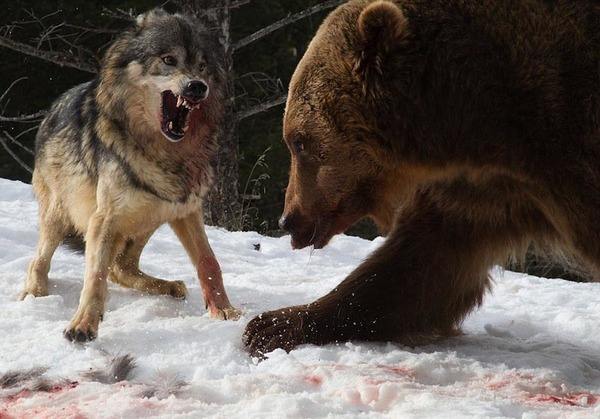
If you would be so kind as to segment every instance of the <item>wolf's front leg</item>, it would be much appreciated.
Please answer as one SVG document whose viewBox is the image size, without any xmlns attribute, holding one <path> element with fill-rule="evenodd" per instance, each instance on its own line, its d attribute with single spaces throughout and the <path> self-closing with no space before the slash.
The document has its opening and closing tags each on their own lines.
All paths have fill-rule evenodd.
<svg viewBox="0 0 600 419">
<path fill-rule="evenodd" d="M 81 295 L 78 309 L 64 333 L 65 337 L 72 341 L 83 342 L 90 341 L 96 338 L 98 333 L 98 327 L 104 313 L 107 290 L 107 278 L 110 267 L 122 242 L 122 236 L 114 230 L 112 217 L 109 211 L 105 212 L 99 210 L 90 219 L 86 236 L 86 249 L 85 253 L 86 265 L 83 289 Z"/>
<path fill-rule="evenodd" d="M 231 304 L 224 288 L 220 267 L 207 239 L 202 218 L 202 212 L 198 211 L 191 214 L 184 218 L 169 223 L 182 243 L 194 265 L 197 269 L 201 287 L 204 295 L 205 303 L 211 317 L 226 320 L 234 320 L 240 317 L 240 311 L 234 308 Z"/>
</svg>

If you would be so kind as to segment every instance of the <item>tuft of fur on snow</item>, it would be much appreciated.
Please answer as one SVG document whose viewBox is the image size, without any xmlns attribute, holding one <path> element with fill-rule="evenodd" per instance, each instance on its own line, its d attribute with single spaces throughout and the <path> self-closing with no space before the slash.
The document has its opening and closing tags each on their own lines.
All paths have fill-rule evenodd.
<svg viewBox="0 0 600 419">
<path fill-rule="evenodd" d="M 165 399 L 171 396 L 175 396 L 179 395 L 184 387 L 188 386 L 188 383 L 181 379 L 179 375 L 175 373 L 171 373 L 164 371 L 158 371 L 152 379 L 152 383 L 148 385 L 140 395 L 143 398 L 152 398 L 154 397 L 160 400 Z"/>
<path fill-rule="evenodd" d="M 67 380 L 62 380 L 62 382 L 53 382 L 45 378 L 41 377 L 33 381 L 29 387 L 28 385 L 28 390 L 36 392 L 49 392 Z"/>
<path fill-rule="evenodd" d="M 79 383 L 75 381 L 68 380 L 63 378 L 56 381 L 52 381 L 43 377 L 35 380 L 27 387 L 27 390 L 34 392 L 51 392 L 58 391 L 64 389 L 75 388 Z"/>
<path fill-rule="evenodd" d="M 0 388 L 5 389 L 17 387 L 17 386 L 31 381 L 37 379 L 44 374 L 47 370 L 47 368 L 36 367 L 25 371 L 9 371 L 1 375 L 0 376 Z"/>
<path fill-rule="evenodd" d="M 105 384 L 112 384 L 126 380 L 130 377 L 131 373 L 136 366 L 135 360 L 132 355 L 127 354 L 125 355 L 113 357 L 105 368 L 92 369 L 82 375 L 87 379 Z"/>
</svg>

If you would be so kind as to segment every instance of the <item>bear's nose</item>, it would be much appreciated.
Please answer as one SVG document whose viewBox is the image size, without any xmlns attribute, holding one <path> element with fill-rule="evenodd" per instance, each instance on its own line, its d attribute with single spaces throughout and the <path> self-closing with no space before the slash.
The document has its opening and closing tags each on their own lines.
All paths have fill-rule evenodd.
<svg viewBox="0 0 600 419">
<path fill-rule="evenodd" d="M 189 81 L 182 93 L 182 96 L 186 99 L 194 103 L 200 102 L 205 99 L 208 95 L 208 85 L 204 82 L 199 80 Z"/>
<path fill-rule="evenodd" d="M 278 222 L 280 229 L 287 231 L 289 231 L 290 225 L 290 217 L 286 216 L 287 215 L 282 215 L 279 220 Z"/>
</svg>

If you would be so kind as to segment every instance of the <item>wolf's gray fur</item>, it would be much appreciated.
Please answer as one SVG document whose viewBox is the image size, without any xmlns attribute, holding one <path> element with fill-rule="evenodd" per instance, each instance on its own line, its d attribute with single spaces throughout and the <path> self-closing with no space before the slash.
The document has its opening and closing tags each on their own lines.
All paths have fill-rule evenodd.
<svg viewBox="0 0 600 419">
<path fill-rule="evenodd" d="M 221 121 L 224 106 L 222 58 L 210 32 L 189 16 L 169 14 L 158 9 L 140 16 L 135 27 L 119 36 L 105 55 L 98 78 L 70 89 L 58 99 L 41 125 L 37 136 L 35 168 L 32 182 L 40 207 L 40 236 L 36 255 L 30 265 L 22 297 L 48 295 L 47 275 L 54 250 L 66 237 L 80 235 L 85 237 L 86 271 L 79 307 L 64 335 L 70 340 L 84 343 L 97 337 L 99 323 L 103 317 L 107 292 L 106 279 L 148 293 L 184 298 L 187 289 L 182 281 L 164 281 L 139 271 L 139 258 L 148 239 L 161 224 L 169 223 L 179 238 L 197 269 L 210 316 L 222 319 L 235 318 L 240 314 L 230 304 L 222 283 L 221 271 L 208 242 L 202 221 L 202 200 L 211 185 L 213 174 L 212 161 L 217 147 L 215 133 Z"/>
</svg>

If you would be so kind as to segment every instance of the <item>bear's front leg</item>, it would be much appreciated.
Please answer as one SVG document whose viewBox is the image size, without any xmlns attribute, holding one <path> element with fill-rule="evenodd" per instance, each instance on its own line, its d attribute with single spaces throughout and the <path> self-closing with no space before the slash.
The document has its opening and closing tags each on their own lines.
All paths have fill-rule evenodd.
<svg viewBox="0 0 600 419">
<path fill-rule="evenodd" d="M 455 334 L 462 319 L 472 308 L 481 303 L 484 293 L 489 286 L 488 270 L 505 249 L 506 238 L 493 226 L 475 223 L 460 212 L 443 210 L 441 205 L 424 193 L 405 211 L 396 227 L 384 244 L 329 294 L 308 305 L 281 309 L 262 314 L 249 323 L 244 334 L 244 343 L 252 356 L 261 356 L 279 347 L 288 351 L 300 344 L 309 343 L 318 345 L 353 340 L 378 341 L 395 341 L 410 344 L 423 343 L 439 337 Z"/>
</svg>

